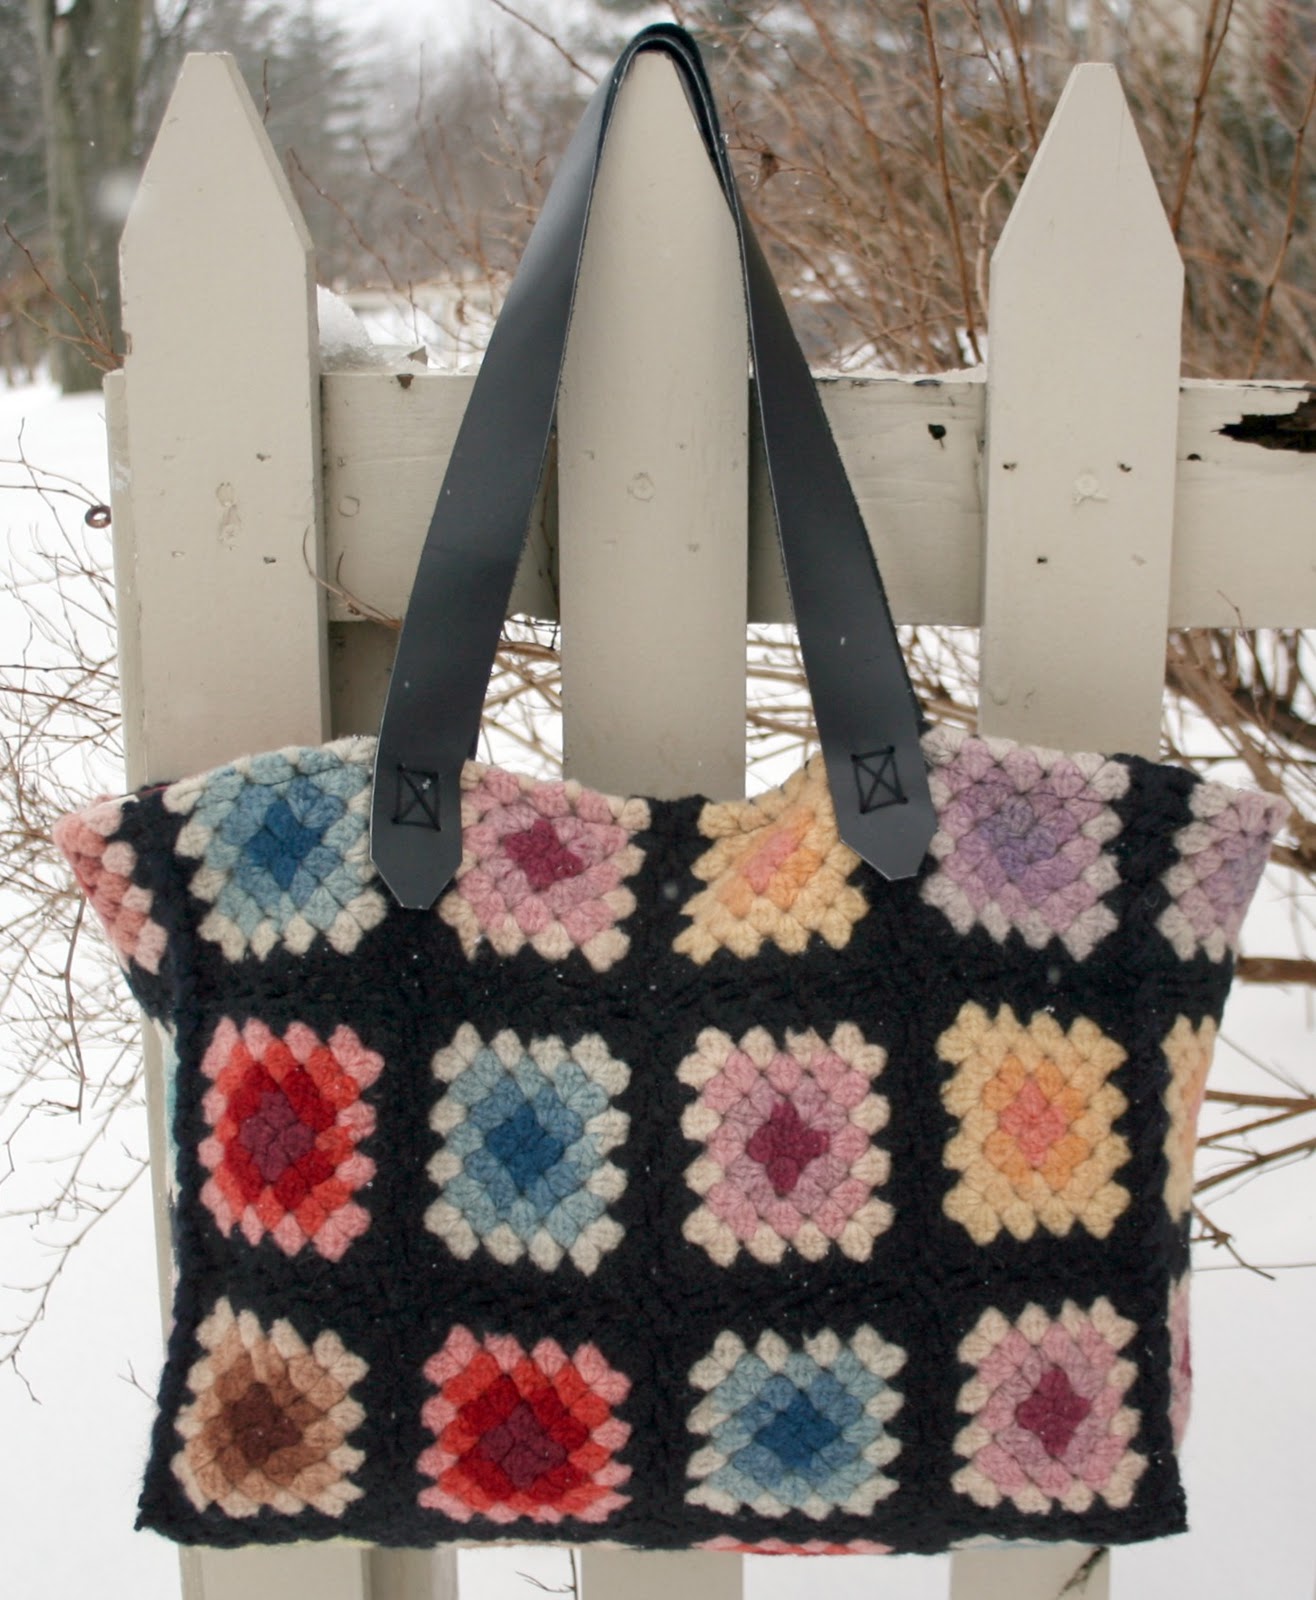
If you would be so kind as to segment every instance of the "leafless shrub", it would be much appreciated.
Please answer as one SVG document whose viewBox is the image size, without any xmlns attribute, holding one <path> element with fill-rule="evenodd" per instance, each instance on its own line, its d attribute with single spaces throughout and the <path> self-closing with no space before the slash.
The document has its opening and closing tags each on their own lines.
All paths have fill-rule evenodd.
<svg viewBox="0 0 1316 1600">
<path fill-rule="evenodd" d="M 135 1121 L 122 1113 L 141 1108 L 139 1032 L 111 959 L 98 935 L 86 936 L 81 898 L 49 843 L 54 819 L 121 780 L 120 720 L 112 588 L 103 533 L 93 532 L 70 508 L 100 509 L 89 490 L 20 459 L 0 463 L 0 484 L 22 486 L 43 502 L 57 531 L 44 546 L 11 555 L 0 581 L 0 607 L 23 618 L 19 649 L 0 665 L 0 1053 L 8 1069 L 0 1080 L 0 1251 L 11 1313 L 0 1329 L 0 1363 L 18 1365 L 25 1341 L 44 1315 L 49 1296 L 71 1252 L 123 1195 L 146 1165 Z"/>
</svg>

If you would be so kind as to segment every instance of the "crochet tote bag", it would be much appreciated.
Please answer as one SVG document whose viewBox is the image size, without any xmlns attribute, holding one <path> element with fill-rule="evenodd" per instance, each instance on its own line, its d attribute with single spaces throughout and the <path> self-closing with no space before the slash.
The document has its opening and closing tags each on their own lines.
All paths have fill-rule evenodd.
<svg viewBox="0 0 1316 1600">
<path fill-rule="evenodd" d="M 936 1552 L 985 1537 L 1116 1543 L 1184 1528 L 1176 1454 L 1188 1410 L 1188 1225 L 1196 1115 L 1244 914 L 1285 807 L 1133 756 L 1067 755 L 919 725 L 868 543 L 780 300 L 740 211 L 702 67 L 687 35 L 663 26 L 638 35 L 590 106 L 539 221 L 471 399 L 422 559 L 380 737 L 261 754 L 65 817 L 56 835 L 167 1049 L 171 1088 L 178 1290 L 139 1522 L 185 1543 L 224 1545 L 344 1537 L 402 1546 L 500 1539 L 719 1550 Z M 761 425 L 823 753 L 776 791 L 745 801 L 623 799 L 466 761 L 551 421 L 593 174 L 620 78 L 639 49 L 662 49 L 680 69 L 741 235 Z"/>
</svg>

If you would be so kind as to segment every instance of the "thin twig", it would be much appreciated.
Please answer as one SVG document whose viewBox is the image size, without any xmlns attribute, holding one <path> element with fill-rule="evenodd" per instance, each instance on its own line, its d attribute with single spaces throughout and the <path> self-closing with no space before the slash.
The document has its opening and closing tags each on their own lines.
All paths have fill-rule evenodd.
<svg viewBox="0 0 1316 1600">
<path fill-rule="evenodd" d="M 293 175 L 301 178 L 314 193 L 335 211 L 360 249 L 384 271 L 392 288 L 399 293 L 406 293 L 393 276 L 388 260 L 369 239 L 342 202 L 323 188 L 310 174 L 295 149 L 289 148 L 286 154 L 286 159 Z"/>
<path fill-rule="evenodd" d="M 1295 132 L 1284 228 L 1275 261 L 1266 283 L 1258 316 L 1255 336 L 1247 369 L 1247 378 L 1255 377 L 1260 361 L 1276 291 L 1293 237 L 1300 194 L 1302 190 L 1303 156 L 1306 133 L 1316 104 L 1316 70 L 1313 70 L 1302 114 Z"/>
<path fill-rule="evenodd" d="M 1258 984 L 1289 985 L 1295 984 L 1316 985 L 1316 960 L 1305 958 L 1240 956 L 1235 963 L 1235 977 L 1241 981 Z"/>
<path fill-rule="evenodd" d="M 516 10 L 504 0 L 488 0 L 488 2 L 523 26 L 550 45 L 572 69 L 583 76 L 592 84 L 598 84 L 598 77 L 578 61 L 561 43 L 555 36 Z"/>
<path fill-rule="evenodd" d="M 90 364 L 103 370 L 112 370 L 122 365 L 122 357 L 114 350 L 109 330 L 105 322 L 99 297 L 89 298 L 77 284 L 73 285 L 83 303 L 83 311 L 78 311 L 66 296 L 59 293 L 29 247 L 6 221 L 0 224 L 0 229 L 23 256 L 50 301 L 66 314 L 74 331 L 70 334 L 51 327 L 24 313 L 25 319 L 47 339 L 76 347 Z"/>
<path fill-rule="evenodd" d="M 1271 1274 L 1261 1267 L 1248 1262 L 1242 1256 L 1234 1245 L 1232 1235 L 1217 1225 L 1212 1220 L 1200 1206 L 1194 1204 L 1192 1210 L 1195 1217 L 1203 1229 L 1205 1240 L 1218 1248 L 1223 1248 L 1233 1259 L 1237 1266 L 1263 1278 L 1271 1279 Z"/>
<path fill-rule="evenodd" d="M 1063 1600 L 1066 1595 L 1081 1595 L 1085 1593 L 1090 1578 L 1094 1575 L 1101 1564 L 1109 1560 L 1109 1550 L 1105 1547 L 1100 1547 L 1093 1550 L 1083 1559 L 1057 1594 L 1056 1600 Z"/>
<path fill-rule="evenodd" d="M 1261 1152 L 1251 1155 L 1247 1160 L 1225 1170 L 1198 1181 L 1194 1192 L 1201 1193 L 1280 1162 L 1288 1162 L 1307 1159 L 1316 1153 L 1316 1138 L 1310 1138 L 1274 1151 Z"/>
<path fill-rule="evenodd" d="M 1224 0 L 1224 14 L 1218 34 L 1214 33 L 1222 0 L 1211 0 L 1204 33 L 1201 64 L 1193 104 L 1189 130 L 1174 200 L 1170 213 L 1171 232 L 1175 240 L 1179 239 L 1188 189 L 1197 158 L 1199 139 L 1203 123 L 1207 95 L 1228 31 L 1232 15 L 1234 0 Z"/>
<path fill-rule="evenodd" d="M 77 946 L 84 920 L 86 900 L 79 898 L 62 975 L 66 1007 L 66 1018 L 70 1032 L 70 1044 L 76 1065 L 78 1088 L 75 1109 L 77 1116 L 81 1118 L 87 1082 L 87 1073 L 81 1045 L 77 1005 L 74 997 L 72 975 Z"/>
<path fill-rule="evenodd" d="M 1035 155 L 1040 145 L 1040 136 L 1031 87 L 1029 83 L 1026 54 L 1023 48 L 1016 0 L 1013 8 L 1009 0 L 997 0 L 997 8 L 1007 31 L 1017 67 L 1024 104 L 1030 146 Z"/>
<path fill-rule="evenodd" d="M 953 250 L 959 275 L 966 336 L 975 361 L 981 364 L 982 356 L 976 333 L 969 269 L 963 245 L 950 177 L 947 155 L 944 100 L 938 52 L 931 18 L 929 0 L 918 0 L 927 48 L 935 116 L 937 156 L 947 221 L 951 230 Z"/>
</svg>

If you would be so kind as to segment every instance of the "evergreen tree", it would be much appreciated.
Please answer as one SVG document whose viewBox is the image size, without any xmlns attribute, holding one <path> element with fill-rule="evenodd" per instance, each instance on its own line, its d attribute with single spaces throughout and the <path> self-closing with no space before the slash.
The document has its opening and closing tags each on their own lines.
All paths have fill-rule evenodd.
<svg viewBox="0 0 1316 1600">
<path fill-rule="evenodd" d="M 295 148 L 325 194 L 337 198 L 364 174 L 361 141 L 391 114 L 375 96 L 379 80 L 360 35 L 324 18 L 311 0 L 289 5 L 273 0 L 80 0 L 0 0 L 0 170 L 0 216 L 43 267 L 55 301 L 44 313 L 57 337 L 49 351 L 53 372 L 65 390 L 99 387 L 103 368 L 122 347 L 116 250 L 129 198 L 186 51 L 225 50 L 234 54 L 281 157 Z M 338 207 L 303 184 L 301 196 L 328 275 L 348 265 L 353 248 Z M 22 250 L 0 237 L 0 280 L 27 272 Z"/>
<path fill-rule="evenodd" d="M 61 8 L 60 0 L 30 0 L 28 16 L 39 77 L 39 118 L 44 144 L 48 251 L 57 306 L 53 321 L 63 337 L 51 352 L 57 378 L 66 391 L 99 387 L 100 368 L 95 357 L 116 343 L 119 323 L 117 239 L 122 220 L 121 195 L 137 160 L 135 107 L 147 0 L 77 0 Z"/>
<path fill-rule="evenodd" d="M 40 86 L 34 42 L 28 27 L 28 0 L 0 0 L 0 37 L 6 44 L 0 55 L 0 215 L 19 236 L 26 236 L 39 226 L 44 207 L 45 181 L 40 112 Z M 7 238 L 0 238 L 0 280 L 12 272 L 21 256 Z"/>
<path fill-rule="evenodd" d="M 164 76 L 171 86 L 183 55 L 191 50 L 231 52 L 256 106 L 263 111 L 266 132 L 292 179 L 316 247 L 320 279 L 329 281 L 353 270 L 361 254 L 345 216 L 356 216 L 368 174 L 363 145 L 370 139 L 388 140 L 394 116 L 371 40 L 326 16 L 312 0 L 289 4 L 241 0 L 209 0 L 193 14 L 172 47 L 173 60 Z"/>
</svg>

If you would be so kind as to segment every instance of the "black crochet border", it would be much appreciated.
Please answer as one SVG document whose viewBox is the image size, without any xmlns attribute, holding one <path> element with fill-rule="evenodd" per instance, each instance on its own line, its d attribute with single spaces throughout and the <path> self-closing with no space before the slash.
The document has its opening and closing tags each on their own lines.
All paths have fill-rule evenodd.
<svg viewBox="0 0 1316 1600">
<path fill-rule="evenodd" d="M 1082 963 L 1055 942 L 1035 953 L 1014 932 L 1000 945 L 979 928 L 963 938 L 919 898 L 917 881 L 887 885 L 862 864 L 853 877 L 871 907 L 839 954 L 817 938 L 797 957 L 768 946 L 750 962 L 721 951 L 703 968 L 671 952 L 684 905 L 700 886 L 689 869 L 708 846 L 696 828 L 702 800 L 652 803 L 627 958 L 600 976 L 578 955 L 550 964 L 528 949 L 505 961 L 483 946 L 471 962 L 436 915 L 395 909 L 345 958 L 326 946 L 232 963 L 194 933 L 200 913 L 172 847 L 181 823 L 152 791 L 125 808 L 123 825 L 170 941 L 159 976 L 133 968 L 129 980 L 147 1012 L 176 1026 L 180 1062 L 174 1126 L 179 1194 L 174 1220 L 179 1273 L 175 1313 L 138 1522 L 183 1543 L 225 1546 L 342 1537 L 401 1547 L 488 1540 L 594 1542 L 677 1549 L 723 1535 L 743 1541 L 877 1540 L 901 1552 L 935 1553 L 977 1537 L 1124 1543 L 1182 1531 L 1187 1519 L 1169 1428 L 1168 1290 L 1189 1265 L 1186 1228 L 1173 1225 L 1163 1205 L 1166 1065 L 1159 1046 L 1177 1015 L 1220 1018 L 1233 964 L 1180 959 L 1154 926 L 1169 898 L 1159 879 L 1174 858 L 1172 834 L 1187 823 L 1192 774 L 1125 756 L 1132 780 L 1118 810 L 1121 885 L 1107 897 L 1120 926 Z M 891 1153 L 894 1222 L 864 1266 L 834 1255 L 812 1265 L 791 1253 L 774 1269 L 743 1256 L 723 1270 L 681 1236 L 681 1222 L 697 1202 L 682 1176 L 695 1152 L 678 1125 L 690 1096 L 673 1071 L 703 1028 L 830 1031 L 847 1020 L 889 1053 L 877 1090 L 889 1098 L 892 1119 L 878 1141 Z M 549 1275 L 525 1262 L 503 1268 L 484 1253 L 457 1262 L 422 1223 L 435 1192 L 425 1170 L 436 1143 L 427 1115 L 439 1092 L 429 1063 L 462 1023 L 529 1036 L 599 1034 L 633 1074 L 620 1104 L 631 1116 L 630 1138 L 611 1158 L 629 1172 L 626 1192 L 611 1208 L 627 1237 L 589 1278 L 567 1262 Z M 941 1106 L 935 1041 L 967 999 L 1027 1016 L 1045 1008 L 1065 1027 L 1084 1014 L 1123 1046 L 1129 1058 L 1112 1078 L 1130 1103 L 1117 1125 L 1134 1152 L 1119 1178 L 1135 1197 L 1105 1242 L 1084 1233 L 976 1246 L 940 1209 L 953 1178 L 940 1161 L 952 1122 Z M 200 1199 L 201 1055 L 220 1017 L 258 1017 L 277 1033 L 299 1019 L 325 1037 L 344 1021 L 387 1063 L 374 1089 L 376 1179 L 361 1196 L 373 1223 L 338 1264 L 221 1237 Z M 844 1338 L 863 1322 L 906 1350 L 902 1409 L 889 1425 L 903 1449 L 887 1471 L 901 1486 L 867 1516 L 726 1516 L 684 1503 L 686 1461 L 697 1446 L 684 1421 L 698 1399 L 687 1373 L 725 1328 L 752 1344 L 769 1327 L 791 1339 L 829 1327 Z M 593 1342 L 633 1386 L 617 1414 L 630 1425 L 628 1504 L 602 1524 L 458 1521 L 419 1506 L 418 1456 L 433 1441 L 419 1415 L 433 1391 L 420 1370 L 454 1323 L 534 1341 Z M 952 1489 L 957 1392 L 969 1374 L 955 1348 L 989 1305 L 1013 1318 L 1032 1300 L 1054 1315 L 1067 1298 L 1086 1306 L 1103 1294 L 1140 1330 L 1125 1354 L 1140 1371 L 1127 1400 L 1142 1416 L 1136 1447 L 1149 1461 L 1128 1509 L 1038 1515 L 978 1507 Z M 269 1322 L 285 1316 L 308 1342 L 328 1326 L 370 1367 L 354 1391 L 367 1416 L 349 1441 L 366 1453 L 354 1479 L 366 1493 L 337 1519 L 313 1511 L 239 1519 L 193 1508 L 170 1469 L 199 1325 L 221 1294 Z"/>
</svg>

